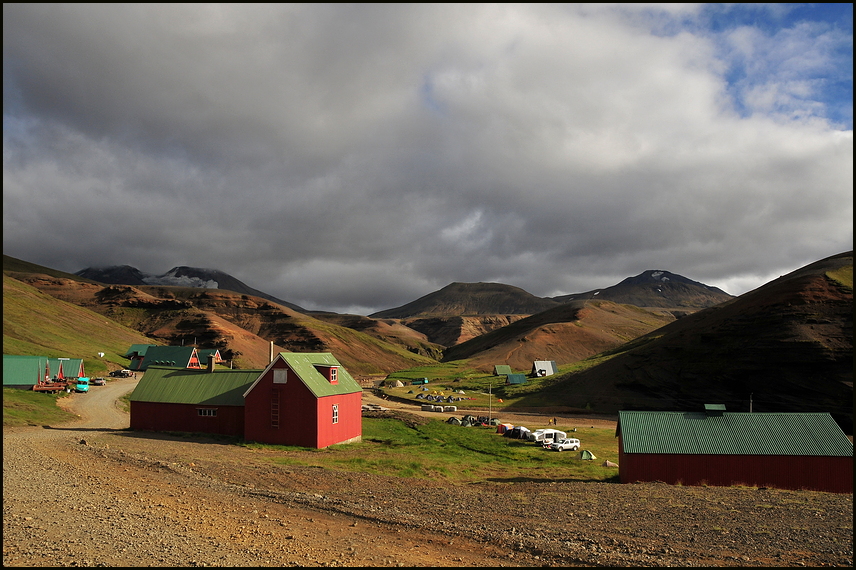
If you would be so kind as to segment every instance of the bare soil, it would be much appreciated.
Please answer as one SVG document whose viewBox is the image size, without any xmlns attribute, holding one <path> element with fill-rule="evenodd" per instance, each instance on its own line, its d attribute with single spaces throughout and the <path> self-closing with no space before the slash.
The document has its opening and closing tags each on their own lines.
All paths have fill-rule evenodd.
<svg viewBox="0 0 856 570">
<path fill-rule="evenodd" d="M 80 419 L 68 425 L 4 429 L 3 566 L 728 566 L 853 566 L 853 495 L 755 488 L 680 487 L 656 483 L 627 485 L 611 483 L 550 480 L 548 473 L 534 473 L 528 479 L 501 479 L 469 485 L 361 474 L 275 463 L 281 452 L 243 448 L 215 438 L 194 438 L 127 431 L 129 417 L 115 406 L 115 399 L 134 387 L 135 379 L 122 379 L 71 397 L 66 404 Z M 419 422 L 421 415 L 396 403 L 382 401 L 403 418 Z M 587 424 L 609 426 L 609 419 L 579 418 Z M 533 415 L 507 419 L 525 424 Z"/>
</svg>

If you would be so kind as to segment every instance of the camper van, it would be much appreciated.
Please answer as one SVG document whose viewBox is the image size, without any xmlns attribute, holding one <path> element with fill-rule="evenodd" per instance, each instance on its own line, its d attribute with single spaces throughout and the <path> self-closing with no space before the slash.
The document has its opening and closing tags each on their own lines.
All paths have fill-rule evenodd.
<svg viewBox="0 0 856 570">
<path fill-rule="evenodd" d="M 81 377 L 76 379 L 74 391 L 78 393 L 85 393 L 89 391 L 89 377 Z"/>
<path fill-rule="evenodd" d="M 547 446 L 555 441 L 567 438 L 567 433 L 559 430 L 545 428 L 543 429 L 539 429 L 533 432 L 528 432 L 527 437 L 528 441 L 538 443 Z"/>
</svg>

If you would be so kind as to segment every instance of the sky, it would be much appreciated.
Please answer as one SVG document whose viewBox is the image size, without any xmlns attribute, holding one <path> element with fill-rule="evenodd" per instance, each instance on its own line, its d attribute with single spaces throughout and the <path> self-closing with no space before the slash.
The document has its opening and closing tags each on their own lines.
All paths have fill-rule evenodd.
<svg viewBox="0 0 856 570">
<path fill-rule="evenodd" d="M 221 270 L 264 292 L 307 309 L 366 315 L 405 304 L 455 282 L 503 282 L 544 298 L 608 287 L 650 269 L 664 270 L 740 295 L 814 261 L 853 249 L 853 5 L 840 4 L 3 4 L 3 250 L 6 255 L 71 273 L 90 267 L 129 265 L 155 275 L 180 265 Z"/>
</svg>

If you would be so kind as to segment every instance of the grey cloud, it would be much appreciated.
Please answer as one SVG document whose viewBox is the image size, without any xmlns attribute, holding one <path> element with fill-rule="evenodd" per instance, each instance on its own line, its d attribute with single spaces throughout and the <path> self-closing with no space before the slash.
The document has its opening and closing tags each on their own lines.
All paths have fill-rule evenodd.
<svg viewBox="0 0 856 570">
<path fill-rule="evenodd" d="M 307 308 L 379 310 L 405 303 L 454 281 L 500 281 L 540 295 L 571 293 L 608 285 L 649 268 L 667 269 L 701 281 L 748 287 L 764 276 L 852 248 L 852 131 L 835 130 L 822 117 L 823 105 L 805 107 L 812 116 L 789 120 L 777 113 L 746 115 L 736 107 L 725 75 L 737 53 L 722 55 L 726 39 L 692 31 L 654 35 L 647 30 L 692 18 L 696 10 L 632 12 L 621 8 L 497 5 L 4 5 L 4 252 L 71 272 L 90 265 L 129 264 L 158 275 L 179 264 L 218 268 L 257 288 Z M 771 56 L 783 36 L 748 39 L 745 45 L 762 50 L 766 63 L 751 60 L 759 90 L 781 79 L 784 63 Z M 817 48 L 803 66 L 816 70 L 835 64 L 831 48 Z M 72 224 L 79 229 L 72 240 L 55 229 Z M 809 32 L 793 31 L 803 43 Z"/>
</svg>

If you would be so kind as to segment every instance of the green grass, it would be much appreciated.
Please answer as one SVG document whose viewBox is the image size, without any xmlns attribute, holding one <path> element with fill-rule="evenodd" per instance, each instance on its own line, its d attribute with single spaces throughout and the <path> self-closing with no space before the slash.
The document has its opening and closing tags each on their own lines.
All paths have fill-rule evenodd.
<svg viewBox="0 0 856 570">
<path fill-rule="evenodd" d="M 321 450 L 260 444 L 247 444 L 252 447 L 278 450 L 282 452 L 273 461 L 280 464 L 324 467 L 346 471 L 391 475 L 416 479 L 441 479 L 452 483 L 542 481 L 617 481 L 617 469 L 600 466 L 605 459 L 617 462 L 617 440 L 612 429 L 594 428 L 579 428 L 573 435 L 581 440 L 582 447 L 595 453 L 597 460 L 581 460 L 578 452 L 555 452 L 546 450 L 537 444 L 507 438 L 497 433 L 495 428 L 455 426 L 439 420 L 411 427 L 396 419 L 363 418 L 363 442 L 337 445 Z M 570 432 L 570 427 L 558 427 Z"/>
<path fill-rule="evenodd" d="M 548 377 L 534 378 L 528 377 L 525 384 L 505 385 L 505 376 L 497 376 L 478 371 L 470 367 L 466 360 L 455 361 L 429 366 L 422 366 L 401 371 L 390 374 L 380 389 L 384 394 L 416 404 L 431 403 L 415 397 L 419 394 L 438 394 L 460 396 L 468 399 L 458 402 L 444 403 L 444 405 L 455 405 L 487 411 L 491 409 L 498 411 L 523 405 L 527 408 L 548 408 L 556 405 L 555 395 L 550 388 L 561 381 L 565 374 L 586 369 L 612 357 L 599 355 L 582 361 L 559 367 L 557 374 Z M 423 385 L 410 385 L 411 380 L 428 377 L 427 391 L 423 391 Z M 405 386 L 401 387 L 390 386 L 398 379 Z M 514 371 L 528 373 L 530 371 Z M 463 395 L 457 393 L 464 390 Z"/>
<path fill-rule="evenodd" d="M 17 389 L 3 388 L 3 426 L 51 425 L 69 421 L 75 418 L 74 414 L 64 411 L 57 406 L 57 400 L 68 395 L 64 393 L 58 394 L 49 394 Z"/>
<path fill-rule="evenodd" d="M 132 344 L 158 344 L 143 335 L 89 310 L 54 298 L 28 285 L 4 275 L 3 308 L 4 312 L 3 345 L 3 354 L 79 358 L 83 359 L 86 373 L 90 376 L 105 376 L 108 370 L 119 367 L 124 368 L 127 364 L 124 354 Z M 103 358 L 98 357 L 99 352 L 106 353 Z"/>
<path fill-rule="evenodd" d="M 234 440 L 234 445 L 274 450 L 278 452 L 272 461 L 276 463 L 323 467 L 348 472 L 361 472 L 390 475 L 412 479 L 441 479 L 452 483 L 542 481 L 617 481 L 617 469 L 600 466 L 605 459 L 617 463 L 618 451 L 614 430 L 559 424 L 558 429 L 569 432 L 576 426 L 577 431 L 569 434 L 581 440 L 582 448 L 592 451 L 598 459 L 581 461 L 578 452 L 556 452 L 545 450 L 538 444 L 503 437 L 492 427 L 460 427 L 438 420 L 411 427 L 396 419 L 363 418 L 362 442 L 336 445 L 321 450 L 306 448 L 249 443 Z M 74 415 L 57 408 L 57 399 L 66 396 L 45 394 L 22 390 L 4 389 L 4 426 L 55 425 L 74 419 Z M 175 434 L 193 439 L 194 434 Z M 127 407 L 127 396 L 120 400 Z M 531 425 L 530 429 L 547 426 Z"/>
</svg>

